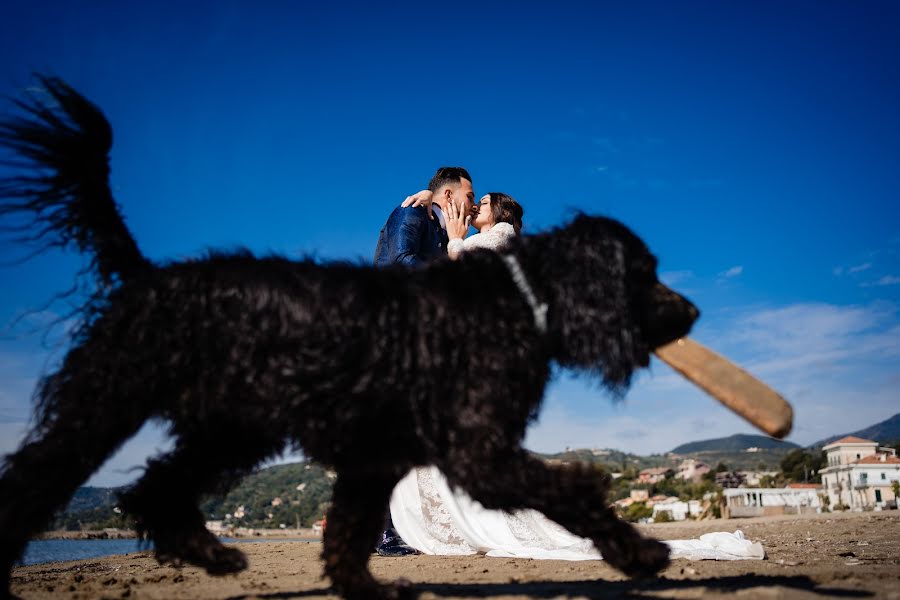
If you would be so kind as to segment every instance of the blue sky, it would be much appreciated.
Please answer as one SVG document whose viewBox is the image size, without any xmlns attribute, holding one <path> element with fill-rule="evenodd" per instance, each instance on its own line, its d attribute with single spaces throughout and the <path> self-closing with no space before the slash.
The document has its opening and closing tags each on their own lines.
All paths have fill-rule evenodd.
<svg viewBox="0 0 900 600">
<path fill-rule="evenodd" d="M 16 96 L 33 83 L 31 71 L 58 74 L 101 106 L 114 126 L 113 188 L 142 250 L 155 260 L 194 256 L 209 248 L 245 246 L 256 252 L 369 260 L 385 216 L 405 195 L 423 187 L 437 166 L 460 163 L 471 171 L 476 193 L 509 192 L 524 205 L 526 231 L 562 224 L 574 209 L 618 217 L 644 238 L 659 257 L 663 279 L 688 295 L 704 312 L 693 336 L 742 363 L 781 390 L 797 408 L 794 442 L 808 443 L 885 419 L 900 410 L 900 111 L 900 5 L 894 2 L 563 2 L 536 4 L 404 4 L 251 2 L 133 3 L 7 2 L 0 20 L 0 93 Z M 618 406 L 590 385 L 562 376 L 551 386 L 540 422 L 529 431 L 528 446 L 547 452 L 570 446 L 614 447 L 641 453 L 667 451 L 679 443 L 752 429 L 658 363 Z M 1 270 L 0 323 L 7 328 L 0 344 L 0 452 L 12 451 L 26 429 L 35 377 L 60 357 L 59 340 L 28 333 L 65 310 L 63 305 L 9 324 L 69 285 L 80 258 L 57 253 Z M 158 427 L 149 426 L 91 480 L 105 486 L 131 480 L 147 453 L 167 445 Z M 1 243 L 3 261 L 22 255 L 24 249 Z"/>
</svg>

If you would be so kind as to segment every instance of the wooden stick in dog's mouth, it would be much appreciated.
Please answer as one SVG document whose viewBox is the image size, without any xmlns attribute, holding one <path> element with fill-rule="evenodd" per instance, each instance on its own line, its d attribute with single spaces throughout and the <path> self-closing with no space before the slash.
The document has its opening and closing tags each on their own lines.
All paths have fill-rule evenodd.
<svg viewBox="0 0 900 600">
<path fill-rule="evenodd" d="M 683 338 L 655 349 L 655 354 L 674 369 L 729 408 L 769 435 L 781 439 L 790 432 L 792 427 L 793 411 L 789 403 L 780 395 L 764 383 L 725 358 L 689 338 Z"/>
</svg>

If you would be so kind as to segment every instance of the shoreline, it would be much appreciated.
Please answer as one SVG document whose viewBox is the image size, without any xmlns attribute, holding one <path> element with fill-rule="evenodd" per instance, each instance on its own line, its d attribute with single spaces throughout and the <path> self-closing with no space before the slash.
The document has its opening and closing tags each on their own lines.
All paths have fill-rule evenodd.
<svg viewBox="0 0 900 600">
<path fill-rule="evenodd" d="M 274 529 L 236 528 L 235 529 L 212 531 L 219 538 L 233 538 L 237 539 L 248 538 L 283 539 L 293 539 L 297 538 L 310 539 L 321 539 L 321 533 L 310 528 Z M 85 530 L 79 531 L 53 530 L 44 532 L 33 538 L 33 540 L 88 540 L 111 539 L 134 539 L 138 537 L 135 531 L 131 529 L 113 528 L 107 528 L 99 530 Z"/>
<path fill-rule="evenodd" d="M 778 515 L 744 518 L 697 520 L 689 520 L 661 523 L 637 524 L 636 527 L 646 534 L 653 536 L 662 536 L 664 531 L 683 529 L 699 529 L 708 530 L 712 527 L 718 527 L 723 531 L 738 529 L 745 525 L 783 521 L 794 521 L 828 519 L 851 519 L 863 515 L 875 515 L 900 516 L 898 511 L 889 510 L 878 512 L 856 512 L 848 511 L 828 513 L 812 513 L 800 515 Z M 294 539 L 301 538 L 305 540 L 322 538 L 322 531 L 309 528 L 272 529 L 260 528 L 241 528 L 223 530 L 210 530 L 219 538 L 238 538 Z M 137 537 L 135 530 L 120 528 L 106 528 L 99 530 L 84 530 L 80 531 L 54 530 L 43 532 L 32 540 L 58 540 L 121 539 L 133 539 Z"/>
</svg>

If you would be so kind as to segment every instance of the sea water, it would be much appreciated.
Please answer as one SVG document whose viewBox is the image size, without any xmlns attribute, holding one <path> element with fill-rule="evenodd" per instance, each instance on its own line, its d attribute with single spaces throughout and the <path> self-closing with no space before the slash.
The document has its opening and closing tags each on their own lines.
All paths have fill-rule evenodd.
<svg viewBox="0 0 900 600">
<path fill-rule="evenodd" d="M 28 545 L 19 564 L 28 565 L 49 562 L 56 562 L 78 560 L 131 553 L 153 548 L 151 543 L 132 538 L 133 539 L 96 539 L 78 540 L 68 539 L 32 540 Z M 226 543 L 296 542 L 320 542 L 320 538 L 219 538 Z"/>
</svg>

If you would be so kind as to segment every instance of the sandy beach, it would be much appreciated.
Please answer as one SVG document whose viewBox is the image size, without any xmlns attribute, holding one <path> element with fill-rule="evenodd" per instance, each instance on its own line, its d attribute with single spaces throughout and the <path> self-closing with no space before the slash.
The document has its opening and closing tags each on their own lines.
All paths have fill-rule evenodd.
<svg viewBox="0 0 900 600">
<path fill-rule="evenodd" d="M 676 560 L 656 580 L 632 582 L 601 561 L 573 562 L 494 558 L 416 556 L 400 558 L 371 557 L 371 567 L 376 576 L 385 580 L 403 577 L 411 581 L 423 598 L 570 599 L 617 598 L 626 595 L 643 598 L 717 598 L 734 595 L 745 598 L 900 598 L 900 512 L 850 513 L 644 525 L 644 532 L 660 539 L 688 539 L 708 532 L 742 530 L 746 536 L 765 545 L 767 560 L 725 562 Z M 308 598 L 333 599 L 327 580 L 321 579 L 320 543 L 273 541 L 239 545 L 249 558 L 251 567 L 237 576 L 214 578 L 191 566 L 181 569 L 159 565 L 148 552 L 81 561 L 42 564 L 16 568 L 13 573 L 12 591 L 25 599 L 78 599 L 107 598 L 235 600 Z"/>
</svg>

